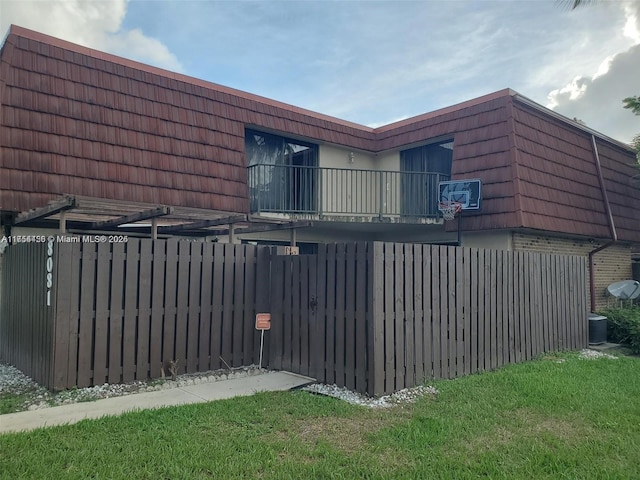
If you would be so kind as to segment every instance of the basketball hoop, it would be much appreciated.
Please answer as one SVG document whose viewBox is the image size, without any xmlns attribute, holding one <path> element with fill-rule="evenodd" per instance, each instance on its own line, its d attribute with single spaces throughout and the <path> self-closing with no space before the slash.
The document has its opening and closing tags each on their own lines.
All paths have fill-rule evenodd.
<svg viewBox="0 0 640 480">
<path fill-rule="evenodd" d="M 462 209 L 463 204 L 460 202 L 448 201 L 438 203 L 438 207 L 442 214 L 445 221 L 449 221 L 454 219 L 456 214 L 460 212 Z"/>
</svg>

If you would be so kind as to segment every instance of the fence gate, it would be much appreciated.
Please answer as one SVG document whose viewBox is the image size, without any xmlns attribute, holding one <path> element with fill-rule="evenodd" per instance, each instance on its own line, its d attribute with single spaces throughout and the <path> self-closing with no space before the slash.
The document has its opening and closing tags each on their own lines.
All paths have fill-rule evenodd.
<svg viewBox="0 0 640 480">
<path fill-rule="evenodd" d="M 317 338 L 317 255 L 290 256 L 271 254 L 271 272 L 270 311 L 272 315 L 271 329 L 269 333 L 268 352 L 269 368 L 291 372 L 314 377 L 318 367 L 314 362 L 321 358 L 316 352 L 319 344 L 325 340 Z"/>
</svg>

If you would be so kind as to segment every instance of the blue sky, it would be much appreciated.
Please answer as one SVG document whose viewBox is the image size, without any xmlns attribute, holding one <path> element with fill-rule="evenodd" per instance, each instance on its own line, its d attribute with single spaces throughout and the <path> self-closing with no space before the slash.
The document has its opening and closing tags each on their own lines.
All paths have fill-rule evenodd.
<svg viewBox="0 0 640 480">
<path fill-rule="evenodd" d="M 212 1 L 74 0 L 58 1 L 0 0 L 0 27 L 4 33 L 12 23 L 104 51 L 366 125 L 377 126 L 441 108 L 508 87 L 571 118 L 577 117 L 594 129 L 627 143 L 640 131 L 640 118 L 622 108 L 622 98 L 640 94 L 640 2 L 636 0 L 600 1 L 591 6 L 572 11 L 555 0 L 509 1 L 292 1 Z"/>
</svg>

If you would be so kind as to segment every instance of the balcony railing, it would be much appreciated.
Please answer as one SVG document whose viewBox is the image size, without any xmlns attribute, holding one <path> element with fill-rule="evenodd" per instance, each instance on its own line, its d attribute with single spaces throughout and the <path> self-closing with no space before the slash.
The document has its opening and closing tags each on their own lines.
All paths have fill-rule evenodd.
<svg viewBox="0 0 640 480">
<path fill-rule="evenodd" d="M 255 213 L 267 212 L 289 214 L 353 216 L 436 218 L 439 214 L 437 207 L 438 182 L 449 180 L 451 176 L 439 173 L 369 170 L 263 164 L 248 167 L 248 180 L 250 192 L 251 211 Z"/>
</svg>

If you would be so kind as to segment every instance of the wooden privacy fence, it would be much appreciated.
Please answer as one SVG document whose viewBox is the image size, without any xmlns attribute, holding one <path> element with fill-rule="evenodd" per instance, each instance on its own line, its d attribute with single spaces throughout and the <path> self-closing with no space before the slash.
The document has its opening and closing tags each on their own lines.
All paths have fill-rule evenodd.
<svg viewBox="0 0 640 480">
<path fill-rule="evenodd" d="M 271 312 L 272 328 L 265 335 L 265 365 L 273 369 L 289 370 L 372 395 L 387 394 L 432 378 L 451 378 L 533 358 L 542 352 L 581 348 L 587 345 L 586 258 L 413 244 L 361 243 L 318 245 L 318 255 L 278 256 L 268 247 L 165 240 L 130 240 L 126 243 L 54 243 L 52 250 L 45 244 L 20 244 L 9 247 L 4 258 L 0 328 L 0 359 L 13 364 L 45 386 L 56 389 L 157 378 L 176 361 L 178 373 L 202 371 L 257 363 L 259 336 L 254 327 L 256 312 Z"/>
<path fill-rule="evenodd" d="M 46 246 L 21 244 L 10 247 L 5 259 L 3 313 L 0 322 L 0 335 L 3 339 L 1 357 L 31 375 L 39 382 L 53 389 L 60 389 L 159 378 L 163 372 L 168 376 L 172 361 L 178 373 L 190 373 L 253 364 L 256 339 L 253 323 L 260 288 L 256 274 L 260 254 L 268 261 L 268 250 L 249 246 L 166 240 L 129 239 L 127 243 L 55 243 L 53 254 L 53 277 L 50 306 L 46 306 Z M 20 270 L 25 263 L 30 269 Z"/>
<path fill-rule="evenodd" d="M 419 384 L 429 378 L 452 378 L 530 359 L 544 352 L 582 348 L 587 345 L 587 258 L 578 257 L 439 246 L 376 242 L 320 245 L 317 257 L 272 257 L 270 302 L 274 320 L 269 339 L 269 366 L 312 376 L 322 383 L 333 383 L 373 395 L 386 394 Z"/>
</svg>

